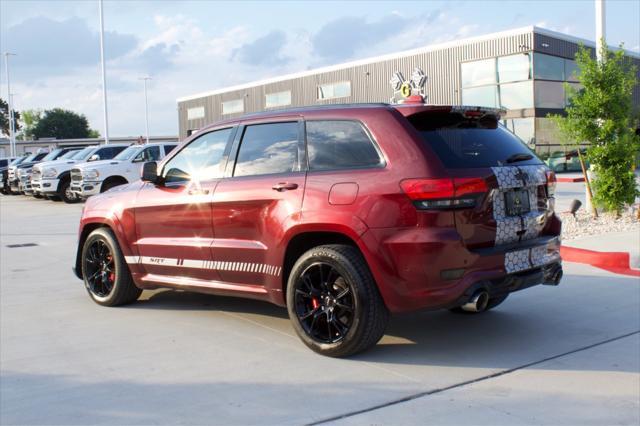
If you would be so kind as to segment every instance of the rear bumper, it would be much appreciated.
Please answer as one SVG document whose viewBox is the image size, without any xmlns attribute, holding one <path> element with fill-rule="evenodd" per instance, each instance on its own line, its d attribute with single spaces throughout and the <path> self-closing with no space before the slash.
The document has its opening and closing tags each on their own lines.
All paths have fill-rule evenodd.
<svg viewBox="0 0 640 426">
<path fill-rule="evenodd" d="M 366 246 L 363 251 L 386 305 L 391 312 L 402 312 L 426 309 L 437 309 L 458 306 L 479 288 L 483 287 L 492 295 L 519 290 L 549 281 L 550 270 L 561 267 L 559 236 L 545 236 L 514 245 L 471 251 L 465 247 L 455 229 L 442 228 L 438 229 L 411 228 L 400 230 L 387 229 L 369 230 L 362 236 L 361 242 Z"/>
</svg>

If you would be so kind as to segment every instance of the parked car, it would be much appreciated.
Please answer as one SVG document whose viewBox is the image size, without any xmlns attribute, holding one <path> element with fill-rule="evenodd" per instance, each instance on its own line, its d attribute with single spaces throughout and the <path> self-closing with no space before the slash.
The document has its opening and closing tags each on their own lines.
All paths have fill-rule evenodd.
<svg viewBox="0 0 640 426">
<path fill-rule="evenodd" d="M 342 105 L 267 112 L 219 122 L 192 135 L 160 163 L 145 163 L 141 180 L 90 198 L 81 216 L 75 270 L 94 302 L 111 307 L 136 301 L 143 289 L 169 288 L 258 299 L 286 306 L 296 334 L 310 349 L 328 356 L 347 356 L 371 347 L 383 336 L 390 312 L 448 308 L 456 312 L 477 313 L 493 309 L 505 301 L 511 292 L 539 284 L 558 284 L 562 276 L 559 242 L 561 223 L 554 211 L 555 175 L 512 134 L 499 124 L 499 110 L 405 103 L 401 105 Z"/>
<path fill-rule="evenodd" d="M 18 177 L 18 192 L 27 195 L 32 195 L 33 193 L 31 185 L 31 177 L 33 166 L 39 163 L 53 161 L 60 158 L 68 152 L 76 148 L 62 147 L 61 148 L 57 148 L 51 151 L 40 160 L 32 162 L 29 164 L 24 163 L 19 166 L 18 167 L 16 172 Z"/>
<path fill-rule="evenodd" d="M 38 191 L 48 198 L 54 200 L 59 200 L 61 199 L 67 203 L 73 203 L 79 201 L 75 194 L 70 191 L 71 181 L 70 172 L 72 167 L 76 164 L 87 162 L 93 162 L 105 159 L 111 159 L 129 146 L 128 144 L 109 144 L 107 145 L 99 145 L 86 147 L 71 158 L 55 162 L 40 165 L 34 168 Z"/>
<path fill-rule="evenodd" d="M 40 172 L 41 168 L 46 167 L 52 163 L 60 161 L 68 160 L 72 158 L 83 149 L 79 147 L 74 147 L 76 148 L 71 148 L 65 153 L 59 157 L 55 160 L 49 161 L 43 161 L 33 166 L 31 173 L 30 186 L 31 184 L 31 193 L 34 197 L 39 198 L 43 198 L 44 196 L 41 191 L 41 176 Z"/>
<path fill-rule="evenodd" d="M 158 161 L 176 147 L 177 143 L 154 143 L 145 145 L 133 145 L 124 150 L 112 159 L 76 165 L 71 171 L 71 191 L 79 198 L 86 199 L 91 196 L 108 190 L 114 187 L 136 181 L 140 179 L 143 163 L 151 161 Z"/>
<path fill-rule="evenodd" d="M 9 157 L 5 158 L 0 158 L 0 193 L 6 194 L 6 185 L 8 174 L 8 168 L 17 159 L 14 157 Z"/>
<path fill-rule="evenodd" d="M 9 194 L 20 194 L 22 191 L 21 187 L 21 183 L 19 173 L 20 168 L 25 167 L 29 168 L 41 160 L 48 155 L 48 151 L 44 150 L 39 150 L 39 151 L 29 156 L 23 161 L 19 164 L 11 165 L 8 170 L 8 174 Z"/>
<path fill-rule="evenodd" d="M 558 151 L 553 152 L 545 162 L 550 169 L 555 172 L 569 172 L 582 171 L 577 150 L 573 150 L 568 152 Z M 585 162 L 586 169 L 588 169 L 590 164 L 586 158 L 586 148 L 582 148 L 580 152 Z"/>
</svg>

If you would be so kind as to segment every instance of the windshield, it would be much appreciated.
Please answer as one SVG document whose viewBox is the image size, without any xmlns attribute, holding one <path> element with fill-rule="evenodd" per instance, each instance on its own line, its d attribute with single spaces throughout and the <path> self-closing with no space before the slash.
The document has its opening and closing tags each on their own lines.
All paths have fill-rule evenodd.
<svg viewBox="0 0 640 426">
<path fill-rule="evenodd" d="M 423 140 L 435 153 L 447 168 L 479 168 L 501 166 L 512 164 L 523 165 L 538 165 L 542 163 L 525 143 L 491 118 L 470 119 L 459 114 L 447 113 L 430 113 L 415 118 L 411 116 L 410 120 L 422 136 Z"/>
<path fill-rule="evenodd" d="M 79 151 L 75 150 L 73 150 L 67 152 L 58 158 L 59 159 L 68 159 L 73 157 Z"/>
<path fill-rule="evenodd" d="M 24 161 L 25 159 L 26 161 L 27 156 L 23 156 L 15 159 L 9 164 L 12 165 L 18 165 Z"/>
<path fill-rule="evenodd" d="M 142 147 L 140 146 L 130 146 L 118 154 L 114 159 L 120 161 L 127 160 L 133 157 Z"/>
<path fill-rule="evenodd" d="M 38 154 L 36 153 L 34 153 L 30 155 L 21 163 L 27 163 L 32 161 L 36 158 Z"/>
<path fill-rule="evenodd" d="M 87 147 L 76 153 L 72 158 L 75 160 L 84 160 L 88 158 L 95 150 L 97 148 L 93 147 Z"/>
<path fill-rule="evenodd" d="M 60 149 L 55 149 L 42 158 L 42 161 L 50 161 L 56 159 L 58 155 L 62 150 Z"/>
</svg>

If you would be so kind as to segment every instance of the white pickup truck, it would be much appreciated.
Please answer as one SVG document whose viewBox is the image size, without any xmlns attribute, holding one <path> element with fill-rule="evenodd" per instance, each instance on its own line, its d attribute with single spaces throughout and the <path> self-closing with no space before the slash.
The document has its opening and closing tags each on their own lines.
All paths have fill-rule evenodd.
<svg viewBox="0 0 640 426">
<path fill-rule="evenodd" d="M 112 158 L 127 148 L 130 144 L 110 144 L 108 145 L 102 145 L 88 146 L 77 153 L 72 157 L 56 161 L 44 162 L 34 166 L 31 179 L 31 184 L 34 191 L 50 199 L 61 199 L 67 203 L 72 203 L 78 201 L 77 197 L 70 191 L 70 170 L 76 164 L 87 162 L 96 162 L 100 160 L 108 159 Z"/>
<path fill-rule="evenodd" d="M 178 145 L 176 143 L 156 143 L 141 145 L 133 145 L 123 151 L 111 160 L 80 164 L 71 169 L 71 191 L 78 197 L 84 199 L 96 194 L 104 192 L 111 188 L 139 180 L 143 163 L 151 161 L 159 161 Z"/>
</svg>

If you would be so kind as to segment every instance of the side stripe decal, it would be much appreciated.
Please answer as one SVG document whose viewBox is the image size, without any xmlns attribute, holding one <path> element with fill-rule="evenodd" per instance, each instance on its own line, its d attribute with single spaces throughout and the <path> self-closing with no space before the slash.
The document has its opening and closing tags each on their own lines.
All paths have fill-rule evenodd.
<svg viewBox="0 0 640 426">
<path fill-rule="evenodd" d="M 213 261 L 189 259 L 164 258 L 160 257 L 137 256 L 125 256 L 125 261 L 129 264 L 139 264 L 175 266 L 185 268 L 195 268 L 211 270 L 218 270 L 240 272 L 247 272 L 264 274 L 268 275 L 279 276 L 282 268 L 278 266 L 258 263 L 234 262 Z"/>
</svg>

